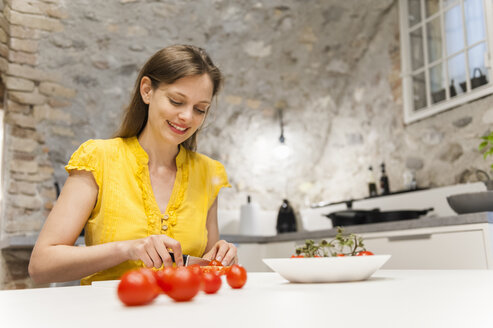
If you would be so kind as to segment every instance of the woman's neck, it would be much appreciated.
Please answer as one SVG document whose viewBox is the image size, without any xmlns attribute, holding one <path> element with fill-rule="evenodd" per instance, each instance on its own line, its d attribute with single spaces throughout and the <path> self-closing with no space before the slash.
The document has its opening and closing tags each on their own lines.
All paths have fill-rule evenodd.
<svg viewBox="0 0 493 328">
<path fill-rule="evenodd" d="M 157 139 L 150 135 L 150 132 L 146 127 L 138 137 L 138 140 L 142 148 L 145 150 L 149 157 L 149 166 L 155 167 L 159 167 L 176 168 L 176 157 L 179 152 L 179 148 L 175 145 L 158 141 Z"/>
</svg>

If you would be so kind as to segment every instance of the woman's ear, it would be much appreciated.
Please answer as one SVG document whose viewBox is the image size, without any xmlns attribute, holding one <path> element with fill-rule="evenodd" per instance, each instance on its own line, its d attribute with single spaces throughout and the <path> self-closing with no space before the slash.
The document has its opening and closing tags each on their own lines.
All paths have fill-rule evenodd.
<svg viewBox="0 0 493 328">
<path fill-rule="evenodd" d="M 142 99 L 145 104 L 149 104 L 152 94 L 153 89 L 152 88 L 152 83 L 149 77 L 145 76 L 141 79 L 140 84 L 140 92 Z"/>
</svg>

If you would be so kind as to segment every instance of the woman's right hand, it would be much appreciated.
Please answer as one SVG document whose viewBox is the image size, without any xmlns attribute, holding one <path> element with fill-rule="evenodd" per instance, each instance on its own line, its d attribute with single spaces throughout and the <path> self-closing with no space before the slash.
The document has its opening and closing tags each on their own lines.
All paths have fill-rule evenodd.
<svg viewBox="0 0 493 328">
<path fill-rule="evenodd" d="M 159 268 L 164 264 L 165 268 L 172 266 L 173 262 L 169 253 L 168 249 L 173 250 L 175 261 L 178 266 L 183 266 L 183 260 L 181 246 L 179 242 L 165 235 L 152 235 L 145 238 L 133 240 L 125 241 L 122 242 L 125 255 L 129 260 L 140 260 L 144 263 L 146 267 L 152 267 Z"/>
</svg>

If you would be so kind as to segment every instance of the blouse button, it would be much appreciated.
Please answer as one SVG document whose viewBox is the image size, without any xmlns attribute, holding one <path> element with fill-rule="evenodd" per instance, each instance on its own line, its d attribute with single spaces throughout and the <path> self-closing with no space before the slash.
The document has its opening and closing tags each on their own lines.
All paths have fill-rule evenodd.
<svg viewBox="0 0 493 328">
<path fill-rule="evenodd" d="M 162 230 L 166 231 L 168 228 L 169 227 L 165 224 L 163 225 L 162 226 Z"/>
<path fill-rule="evenodd" d="M 169 216 L 168 215 L 164 215 L 163 218 L 164 220 L 168 220 Z"/>
</svg>

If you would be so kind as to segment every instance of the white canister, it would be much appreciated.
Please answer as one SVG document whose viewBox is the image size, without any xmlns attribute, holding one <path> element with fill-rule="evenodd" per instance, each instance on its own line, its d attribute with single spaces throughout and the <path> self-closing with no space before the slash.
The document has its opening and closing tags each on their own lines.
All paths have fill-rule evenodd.
<svg viewBox="0 0 493 328">
<path fill-rule="evenodd" d="M 261 235 L 261 228 L 259 220 L 260 220 L 260 208 L 258 204 L 251 201 L 250 195 L 247 198 L 247 203 L 241 206 L 240 215 L 240 234 L 245 235 Z"/>
</svg>

